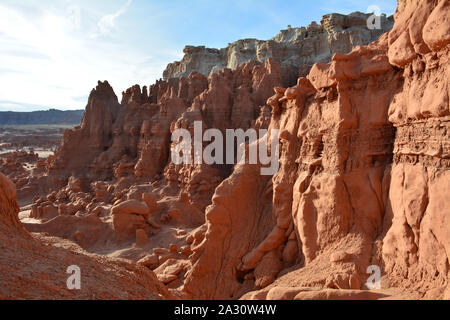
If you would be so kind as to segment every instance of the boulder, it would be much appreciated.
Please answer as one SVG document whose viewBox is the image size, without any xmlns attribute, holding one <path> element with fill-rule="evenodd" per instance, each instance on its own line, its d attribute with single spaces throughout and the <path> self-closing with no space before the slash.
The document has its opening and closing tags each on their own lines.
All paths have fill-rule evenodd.
<svg viewBox="0 0 450 320">
<path fill-rule="evenodd" d="M 294 300 L 377 300 L 378 296 L 376 293 L 368 291 L 354 290 L 327 289 L 326 289 L 322 290 L 312 291 L 307 291 L 299 292 L 296 296 L 295 294 Z"/>
<path fill-rule="evenodd" d="M 310 292 L 311 290 L 315 290 L 314 288 L 304 287 L 275 287 L 271 289 L 270 289 L 267 294 L 266 300 L 292 300 L 301 292 Z"/>
<path fill-rule="evenodd" d="M 134 214 L 126 213 L 122 213 L 118 214 L 113 214 L 113 225 L 115 232 L 121 235 L 129 236 L 133 236 L 136 234 L 136 230 L 144 228 L 146 224 L 145 220 L 143 216 Z"/>
<path fill-rule="evenodd" d="M 147 219 L 150 213 L 149 207 L 146 204 L 146 203 L 135 200 L 128 200 L 112 207 L 111 211 L 112 215 L 123 214 L 132 214 L 141 215 Z"/>
</svg>

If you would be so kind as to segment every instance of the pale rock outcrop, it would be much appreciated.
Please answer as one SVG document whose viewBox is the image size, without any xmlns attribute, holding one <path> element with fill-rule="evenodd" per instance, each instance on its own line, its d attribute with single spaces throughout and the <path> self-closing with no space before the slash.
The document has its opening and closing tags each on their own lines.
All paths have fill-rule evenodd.
<svg viewBox="0 0 450 320">
<path fill-rule="evenodd" d="M 313 64 L 317 62 L 328 62 L 334 53 L 348 53 L 355 47 L 359 45 L 365 45 L 378 39 L 383 33 L 392 29 L 393 21 L 392 17 L 381 16 L 381 29 L 369 30 L 366 25 L 370 14 L 355 12 L 348 15 L 334 14 L 324 15 L 320 25 L 314 22 L 307 27 L 295 28 L 290 28 L 283 30 L 275 37 L 267 41 L 252 39 L 246 39 L 237 41 L 220 50 L 201 47 L 186 46 L 184 50 L 184 58 L 180 61 L 169 64 L 163 74 L 164 79 L 186 77 L 192 72 L 198 72 L 206 76 L 213 74 L 225 68 L 235 69 L 242 64 L 249 61 L 256 61 L 263 62 L 272 57 L 280 64 L 284 74 L 283 82 L 285 86 L 290 85 L 300 76 L 305 76 Z"/>
</svg>

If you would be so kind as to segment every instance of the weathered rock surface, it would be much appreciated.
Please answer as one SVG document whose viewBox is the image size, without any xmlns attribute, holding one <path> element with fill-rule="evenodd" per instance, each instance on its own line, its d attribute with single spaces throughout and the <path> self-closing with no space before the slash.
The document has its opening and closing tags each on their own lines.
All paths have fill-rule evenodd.
<svg viewBox="0 0 450 320">
<path fill-rule="evenodd" d="M 369 291 L 353 290 L 344 290 L 328 289 L 317 291 L 318 292 L 311 291 L 301 292 L 297 294 L 294 298 L 294 300 L 377 300 L 377 295 Z"/>
<path fill-rule="evenodd" d="M 386 272 L 391 275 L 392 283 L 397 284 L 402 283 L 418 290 L 428 287 L 435 289 L 427 291 L 426 296 L 432 298 L 443 293 L 448 286 L 450 253 L 450 205 L 447 200 L 450 186 L 450 139 L 449 78 L 450 74 L 449 53 L 449 24 L 450 5 L 448 1 L 416 1 L 400 3 L 395 19 L 403 22 L 402 27 L 396 27 L 389 35 L 390 48 L 389 55 L 390 62 L 402 67 L 404 81 L 401 92 L 394 97 L 389 110 L 389 119 L 397 129 L 395 142 L 387 216 L 385 228 L 389 228 L 384 238 L 382 251 Z M 407 44 L 408 52 L 397 51 L 398 43 L 402 41 L 402 37 L 406 37 L 412 41 Z"/>
<path fill-rule="evenodd" d="M 442 297 L 448 285 L 449 210 L 441 195 L 448 194 L 448 167 L 446 163 L 446 146 L 450 136 L 446 127 L 449 109 L 448 98 L 448 46 L 434 46 L 440 51 L 433 51 L 425 40 L 417 41 L 417 50 L 428 49 L 426 57 L 416 53 L 403 56 L 395 50 L 396 32 L 420 28 L 426 40 L 427 28 L 419 26 L 438 24 L 430 20 L 449 10 L 443 1 L 427 2 L 428 17 L 414 18 L 423 2 L 400 2 L 396 16 L 398 21 L 392 32 L 370 45 L 356 48 L 347 55 L 335 54 L 330 64 L 316 64 L 306 78 L 300 78 L 296 86 L 284 90 L 275 89 L 276 95 L 268 100 L 273 109 L 270 127 L 280 129 L 281 154 L 279 171 L 273 179 L 272 221 L 266 215 L 265 239 L 256 246 L 250 245 L 247 255 L 235 250 L 240 247 L 226 239 L 234 239 L 240 232 L 232 217 L 235 213 L 248 226 L 247 218 L 262 220 L 254 211 L 258 206 L 248 205 L 252 210 L 243 211 L 229 203 L 251 203 L 252 199 L 241 200 L 231 191 L 225 195 L 220 187 L 215 191 L 223 200 L 209 208 L 209 214 L 218 212 L 213 220 L 207 216 L 207 229 L 205 239 L 197 253 L 200 257 L 192 271 L 192 280 L 202 274 L 216 274 L 216 266 L 224 267 L 224 262 L 241 257 L 241 262 L 228 269 L 231 273 L 219 272 L 214 284 L 209 292 L 206 287 L 193 285 L 188 276 L 185 289 L 203 298 L 233 297 L 236 293 L 254 286 L 255 273 L 267 253 L 282 249 L 289 237 L 291 229 L 298 242 L 300 262 L 296 280 L 298 286 L 322 286 L 339 289 L 360 289 L 367 278 L 366 269 L 370 264 L 378 264 L 387 275 L 391 285 L 412 287 L 426 297 Z M 251 167 L 244 167 L 236 170 L 226 183 L 232 183 L 237 191 L 240 187 L 239 181 Z M 208 249 L 216 243 L 215 236 L 231 246 L 225 251 Z M 346 252 L 342 255 L 323 260 L 338 249 Z M 246 234 L 239 237 L 247 244 L 256 239 Z M 328 293 L 312 295 L 317 298 L 331 298 Z M 249 193 L 259 198 L 260 194 L 252 186 Z M 406 23 L 402 20 L 409 15 L 414 15 Z M 441 191 L 435 190 L 434 183 L 442 187 Z M 435 38 L 446 39 L 447 35 L 443 34 Z M 221 264 L 205 263 L 203 259 Z M 287 274 L 284 279 L 293 280 Z M 203 290 L 195 292 L 192 288 Z"/>
<path fill-rule="evenodd" d="M 335 55 L 332 63 L 322 67 L 330 70 L 316 75 L 313 68 L 308 78 L 314 79 L 300 78 L 296 86 L 277 92 L 268 102 L 279 113 L 273 113 L 270 128 L 280 129 L 280 169 L 270 183 L 270 192 L 265 192 L 267 182 L 259 183 L 249 165 L 236 170 L 216 191 L 213 201 L 206 214 L 208 229 L 199 253 L 200 257 L 192 272 L 192 279 L 198 279 L 197 269 L 206 275 L 220 277 L 220 279 L 203 281 L 214 283 L 213 291 L 206 292 L 207 286 L 194 286 L 202 291 L 193 294 L 205 298 L 232 297 L 251 282 L 240 283 L 239 278 L 245 279 L 248 274 L 255 274 L 268 253 L 283 250 L 290 239 L 297 241 L 301 266 L 307 266 L 321 255 L 336 249 L 336 242 L 346 243 L 357 267 L 350 273 L 342 268 L 342 277 L 328 280 L 330 273 L 318 273 L 304 284 L 319 283 L 342 289 L 350 289 L 351 275 L 362 276 L 370 262 L 372 243 L 381 232 L 387 188 L 384 176 L 391 159 L 395 131 L 387 116 L 390 99 L 399 89 L 402 83 L 400 77 L 389 64 L 387 56 L 387 37 L 368 47 L 359 47 L 348 55 Z M 228 268 L 232 273 L 216 270 L 213 263 L 202 263 L 203 259 L 210 261 L 221 261 L 219 266 L 227 268 L 223 261 L 240 261 L 234 264 L 236 269 Z M 265 210 L 260 213 L 256 212 L 264 202 L 257 205 L 251 202 L 261 198 L 262 193 L 269 196 Z M 334 75 L 329 86 L 323 87 L 316 77 Z M 250 224 L 249 230 L 258 230 L 258 238 L 249 232 L 236 238 L 240 226 L 247 229 Z M 230 247 L 222 251 L 217 249 L 216 238 Z M 239 241 L 248 248 L 246 253 L 239 252 Z M 255 197 L 239 198 L 240 194 L 254 194 Z M 189 276 L 184 288 L 191 290 Z M 247 175 L 252 180 L 241 185 Z M 253 225 L 256 221 L 265 223 L 258 227 Z M 224 239 L 236 239 L 228 245 Z M 249 209 L 243 210 L 238 207 L 237 203 Z M 389 86 L 380 85 L 386 79 Z M 216 204 L 215 198 L 224 198 Z M 278 262 L 272 260 L 272 266 Z M 210 251 L 214 258 L 209 257 Z"/>
<path fill-rule="evenodd" d="M 174 298 L 162 284 L 158 282 L 154 273 L 147 269 L 122 260 L 117 260 L 87 253 L 77 246 L 67 241 L 62 243 L 61 239 L 29 234 L 23 227 L 19 221 L 18 216 L 19 207 L 15 198 L 16 192 L 15 185 L 0 173 L 0 298 L 5 299 L 149 299 L 169 299 Z M 81 290 L 68 290 L 66 283 L 67 279 L 71 274 L 66 273 L 67 268 L 72 265 L 77 265 L 81 271 Z"/>
<path fill-rule="evenodd" d="M 278 35 L 267 41 L 252 39 L 246 39 L 237 41 L 220 50 L 202 47 L 186 46 L 184 50 L 184 58 L 180 61 L 169 64 L 163 74 L 164 79 L 186 77 L 193 71 L 208 76 L 225 68 L 235 69 L 240 65 L 248 61 L 258 61 L 264 63 L 268 58 L 272 58 L 279 62 L 284 72 L 284 85 L 290 85 L 299 76 L 305 76 L 313 64 L 317 62 L 328 62 L 334 53 L 338 52 L 344 54 L 349 52 L 358 45 L 365 45 L 378 39 L 383 33 L 392 29 L 393 21 L 392 17 L 381 16 L 381 29 L 368 30 L 367 25 L 367 20 L 371 15 L 358 12 L 354 12 L 348 15 L 330 14 L 324 16 L 319 26 L 315 21 L 307 27 L 295 28 L 290 27 L 286 30 L 282 30 Z"/>
</svg>

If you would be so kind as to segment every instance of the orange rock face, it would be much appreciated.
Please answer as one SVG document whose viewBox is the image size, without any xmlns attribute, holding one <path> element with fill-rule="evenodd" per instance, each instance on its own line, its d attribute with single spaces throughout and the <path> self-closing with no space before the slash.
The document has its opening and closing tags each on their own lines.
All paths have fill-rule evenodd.
<svg viewBox="0 0 450 320">
<path fill-rule="evenodd" d="M 411 57 L 401 56 L 400 63 L 405 65 L 403 72 L 404 81 L 401 92 L 395 95 L 389 109 L 389 119 L 397 129 L 394 151 L 389 198 L 389 204 L 386 214 L 389 219 L 389 229 L 383 241 L 383 258 L 386 269 L 395 283 L 404 283 L 416 288 L 432 287 L 425 295 L 431 298 L 444 294 L 447 283 L 447 299 L 448 290 L 450 247 L 450 205 L 447 200 L 450 185 L 449 86 L 450 69 L 449 64 L 449 22 L 450 4 L 446 1 L 421 1 L 409 3 L 403 3 L 397 12 L 398 19 L 411 14 L 409 20 L 405 21 L 401 32 L 412 40 Z M 395 39 L 400 30 L 396 28 L 397 32 L 388 38 L 394 44 L 399 40 Z M 391 60 L 391 49 L 388 58 Z"/>
<path fill-rule="evenodd" d="M 415 298 L 449 298 L 450 208 L 447 200 L 450 191 L 449 24 L 450 8 L 447 0 L 399 1 L 393 29 L 371 44 L 357 47 L 347 54 L 335 53 L 330 61 L 317 63 L 290 87 L 282 87 L 293 74 L 272 57 L 262 63 L 249 61 L 232 69 L 222 69 L 207 77 L 196 71 L 185 77 L 158 81 L 148 88 L 135 85 L 124 92 L 120 104 L 108 82 L 101 82 L 91 94 L 81 126 L 65 132 L 63 144 L 45 165 L 46 170 L 23 184 L 40 183 L 40 191 L 31 208 L 31 217 L 41 222 L 23 220 L 23 225 L 36 236 L 45 232 L 92 254 L 106 255 L 105 259 L 127 258 L 134 271 L 124 282 L 125 287 L 134 280 L 141 285 L 133 298 L 156 292 L 163 298 L 178 297 L 190 299 L 377 299 L 387 295 Z M 279 171 L 271 177 L 262 175 L 258 164 L 176 164 L 171 161 L 171 133 L 180 128 L 194 134 L 196 120 L 205 129 L 216 129 L 224 135 L 227 129 L 261 128 L 279 132 Z M 4 179 L 1 185 L 4 234 L 31 238 L 18 221 L 13 187 Z M 369 291 L 370 270 L 379 267 L 381 291 Z M 6 297 L 24 297 L 31 289 L 24 289 L 23 293 L 11 290 Z M 82 260 L 96 265 L 98 257 L 83 256 Z M 334 21 L 323 21 L 324 27 L 332 29 Z M 265 136 L 253 143 L 268 144 Z M 0 268 L 10 268 L 11 264 L 2 261 Z"/>
<path fill-rule="evenodd" d="M 234 193 L 242 187 L 262 198 L 261 194 L 241 180 L 252 168 L 242 168 L 224 182 L 234 185 L 224 195 L 223 184 L 218 188 L 206 216 L 208 225 L 200 257 L 188 280 L 216 284 L 209 289 L 186 282 L 186 288 L 196 296 L 211 298 L 238 297 L 245 288 L 258 288 L 259 269 L 276 269 L 281 257 L 285 266 L 290 260 L 287 253 L 296 239 L 299 250 L 296 262 L 302 267 L 294 275 L 281 277 L 278 282 L 288 284 L 295 278 L 296 285 L 307 286 L 317 285 L 342 289 L 362 289 L 367 278 L 366 269 L 371 264 L 379 265 L 387 276 L 386 286 L 407 286 L 430 298 L 448 296 L 449 206 L 442 198 L 449 190 L 448 168 L 446 150 L 449 139 L 448 122 L 448 45 L 438 46 L 427 43 L 427 25 L 439 25 L 430 19 L 450 13 L 445 2 L 417 2 L 401 3 L 396 15 L 397 23 L 392 32 L 369 46 L 357 48 L 347 55 L 336 54 L 330 64 L 316 64 L 307 77 L 299 80 L 297 86 L 283 90 L 275 89 L 275 95 L 266 102 L 274 108 L 270 127 L 280 129 L 281 147 L 280 171 L 272 178 L 272 218 L 263 213 L 270 228 L 259 226 L 259 236 L 242 235 L 233 242 L 239 232 L 233 213 L 251 230 L 257 229 L 248 219 L 261 220 L 257 210 L 265 207 L 262 200 L 257 206 L 248 199 L 241 199 Z M 333 257 L 331 262 L 323 259 L 337 250 L 347 250 L 345 259 Z M 416 35 L 414 45 L 410 49 L 403 38 L 413 38 L 410 32 L 423 33 L 423 39 Z M 247 254 L 239 253 L 239 239 L 248 246 Z M 266 232 L 266 238 L 255 246 L 250 243 Z M 234 269 L 225 267 L 234 258 L 239 260 Z M 429 16 L 418 16 L 419 8 L 429 10 Z M 253 208 L 244 212 L 231 202 Z M 435 36 L 441 43 L 448 35 L 443 33 Z M 230 271 L 218 269 L 214 263 L 205 261 L 221 261 L 220 267 Z M 304 295 L 313 298 L 321 298 L 322 293 Z M 323 295 L 326 299 L 338 299 L 339 295 Z M 270 267 L 265 266 L 269 253 L 271 257 Z M 215 197 L 224 198 L 216 204 Z M 437 191 L 435 183 L 443 189 Z M 391 65 L 405 69 L 396 70 Z M 322 272 L 310 273 L 315 269 Z"/>
</svg>

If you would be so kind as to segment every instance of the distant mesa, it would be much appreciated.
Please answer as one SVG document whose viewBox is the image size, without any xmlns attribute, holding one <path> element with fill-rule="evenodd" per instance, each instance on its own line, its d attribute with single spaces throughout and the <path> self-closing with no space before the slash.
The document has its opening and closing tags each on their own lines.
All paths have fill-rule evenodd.
<svg viewBox="0 0 450 320">
<path fill-rule="evenodd" d="M 53 109 L 44 111 L 22 112 L 16 112 L 10 111 L 4 112 L 0 112 L 0 125 L 44 125 L 42 124 L 51 125 L 76 125 L 80 124 L 82 118 L 85 110 L 73 110 L 65 111 Z"/>
</svg>

